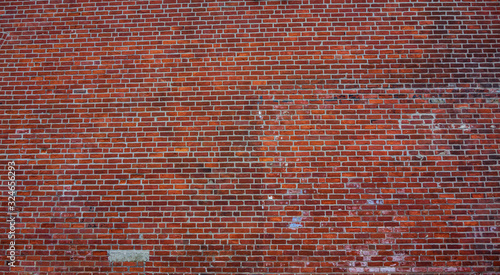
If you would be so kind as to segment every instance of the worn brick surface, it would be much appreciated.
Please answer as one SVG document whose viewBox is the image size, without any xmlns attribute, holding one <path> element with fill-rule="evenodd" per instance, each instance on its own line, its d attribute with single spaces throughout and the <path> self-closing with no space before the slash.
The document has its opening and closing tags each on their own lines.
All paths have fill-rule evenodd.
<svg viewBox="0 0 500 275">
<path fill-rule="evenodd" d="M 499 202 L 500 168 L 500 3 L 495 0 L 338 0 L 327 1 L 115 0 L 5 0 L 0 2 L 0 154 L 2 187 L 0 225 L 2 256 L 0 274 L 369 274 L 498 274 L 500 270 Z M 16 162 L 16 208 L 19 213 L 16 225 L 16 267 L 7 266 L 7 162 Z M 108 252 L 117 250 L 124 255 L 150 255 L 134 261 L 110 261 Z"/>
</svg>

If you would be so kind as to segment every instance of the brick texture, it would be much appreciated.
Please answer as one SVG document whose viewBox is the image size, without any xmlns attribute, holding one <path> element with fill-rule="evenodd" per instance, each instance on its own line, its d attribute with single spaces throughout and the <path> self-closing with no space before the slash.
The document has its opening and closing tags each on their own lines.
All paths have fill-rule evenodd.
<svg viewBox="0 0 500 275">
<path fill-rule="evenodd" d="M 335 0 L 327 1 L 117 0 L 5 0 L 0 2 L 0 101 L 1 253 L 0 274 L 257 274 L 498 274 L 500 270 L 500 103 L 500 2 L 493 0 Z M 16 162 L 16 267 L 8 267 L 7 162 Z M 120 250 L 121 260 L 109 261 L 109 253 Z"/>
</svg>

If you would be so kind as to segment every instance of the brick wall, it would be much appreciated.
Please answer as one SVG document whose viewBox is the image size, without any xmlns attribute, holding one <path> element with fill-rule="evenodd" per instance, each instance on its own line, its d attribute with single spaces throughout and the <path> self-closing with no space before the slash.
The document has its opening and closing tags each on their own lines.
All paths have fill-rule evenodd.
<svg viewBox="0 0 500 275">
<path fill-rule="evenodd" d="M 456 274 L 495 274 L 500 272 L 499 200 L 500 170 L 500 3 L 495 0 L 371 0 L 293 1 L 151 0 L 147 1 L 55 0 L 36 1 L 8 0 L 0 2 L 0 152 L 2 188 L 1 206 L 2 274 L 330 274 L 341 273 Z M 8 266 L 8 162 L 16 162 L 16 267 Z"/>
</svg>

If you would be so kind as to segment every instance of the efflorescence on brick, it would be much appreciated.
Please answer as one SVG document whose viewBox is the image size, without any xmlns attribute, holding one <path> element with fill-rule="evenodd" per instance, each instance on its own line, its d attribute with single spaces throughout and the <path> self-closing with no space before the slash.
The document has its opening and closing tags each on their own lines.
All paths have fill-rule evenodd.
<svg viewBox="0 0 500 275">
<path fill-rule="evenodd" d="M 6 162 L 16 162 L 16 254 L 16 267 L 8 267 L 5 253 L 1 274 L 391 274 L 497 274 L 499 270 L 500 94 L 500 14 L 497 1 L 375 1 L 359 0 L 331 1 L 166 1 L 108 1 L 84 0 L 3 1 L 0 7 L 0 162 L 5 164 L 0 178 L 7 180 Z M 7 186 L 2 191 L 2 214 L 7 212 Z M 5 222 L 0 230 L 5 238 L 9 228 Z M 7 251 L 8 242 L 2 242 L 3 251 Z"/>
</svg>

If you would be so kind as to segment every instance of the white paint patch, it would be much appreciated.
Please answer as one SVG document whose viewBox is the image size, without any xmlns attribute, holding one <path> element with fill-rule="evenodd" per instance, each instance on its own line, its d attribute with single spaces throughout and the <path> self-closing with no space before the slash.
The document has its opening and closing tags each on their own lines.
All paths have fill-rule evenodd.
<svg viewBox="0 0 500 275">
<path fill-rule="evenodd" d="M 302 225 L 297 223 L 290 223 L 288 227 L 291 228 L 297 228 L 302 227 Z"/>
<path fill-rule="evenodd" d="M 470 130 L 471 129 L 470 125 L 469 125 L 464 124 L 460 125 L 459 129 Z"/>
<path fill-rule="evenodd" d="M 404 261 L 404 258 L 406 257 L 402 256 L 393 256 L 392 259 L 392 261 L 399 262 Z"/>
<path fill-rule="evenodd" d="M 360 254 L 366 256 L 374 256 L 378 255 L 377 251 L 373 250 L 360 250 Z"/>
<path fill-rule="evenodd" d="M 303 194 L 303 190 L 301 189 L 288 189 L 287 192 L 287 194 Z"/>
<path fill-rule="evenodd" d="M 302 227 L 302 224 L 299 223 L 302 221 L 302 217 L 293 217 L 292 219 L 292 223 L 290 223 L 288 227 L 291 228 L 297 228 Z"/>
</svg>

